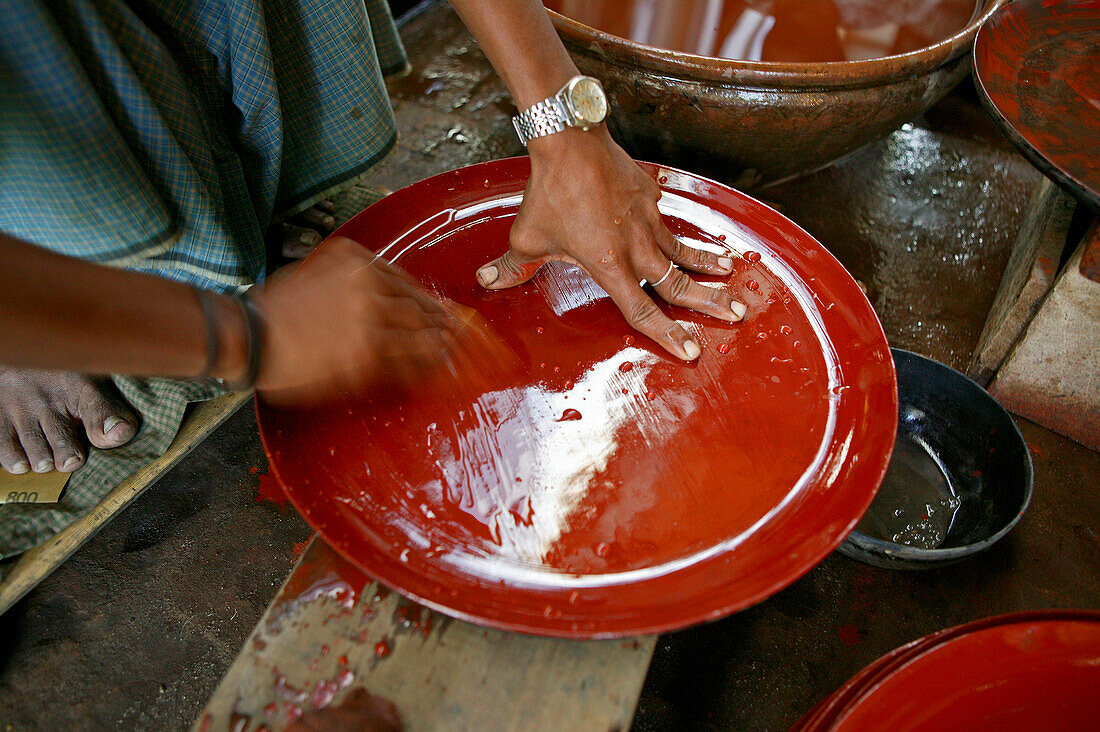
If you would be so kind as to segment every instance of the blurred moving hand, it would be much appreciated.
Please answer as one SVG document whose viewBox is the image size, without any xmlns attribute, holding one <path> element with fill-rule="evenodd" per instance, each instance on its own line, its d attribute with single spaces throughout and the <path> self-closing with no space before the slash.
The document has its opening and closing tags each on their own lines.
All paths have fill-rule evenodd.
<svg viewBox="0 0 1100 732">
<path fill-rule="evenodd" d="M 331 395 L 385 385 L 410 388 L 449 361 L 458 344 L 459 325 L 441 303 L 416 287 L 409 278 L 355 242 L 344 237 L 333 237 L 320 245 L 314 255 L 301 264 L 277 274 L 250 295 L 265 318 L 265 345 L 256 387 L 270 400 L 278 402 L 309 402 Z"/>
</svg>

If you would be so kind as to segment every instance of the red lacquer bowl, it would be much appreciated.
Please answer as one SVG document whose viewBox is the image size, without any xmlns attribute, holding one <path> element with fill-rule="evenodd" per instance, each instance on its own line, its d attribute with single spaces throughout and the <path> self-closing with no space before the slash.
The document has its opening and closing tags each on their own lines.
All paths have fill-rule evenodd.
<svg viewBox="0 0 1100 732">
<path fill-rule="evenodd" d="M 964 729 L 977 732 L 1013 729 L 1042 731 L 1094 729 L 1100 708 L 1100 612 L 1055 610 L 1023 613 L 986 619 L 938 633 L 890 654 L 894 661 L 878 672 L 867 675 L 864 684 L 827 723 L 807 725 L 801 729 L 836 730 L 890 729 L 900 732 Z"/>
<path fill-rule="evenodd" d="M 981 97 L 1000 128 L 1040 170 L 1095 209 L 1100 210 L 1100 59 L 1100 0 L 1015 0 L 997 11 L 977 32 L 974 50 L 974 71 Z"/>
<path fill-rule="evenodd" d="M 776 211 L 734 190 L 681 171 L 645 165 L 665 191 L 660 205 L 669 227 L 686 243 L 736 256 L 734 275 L 706 283 L 732 292 L 749 306 L 745 321 L 732 325 L 663 305 L 692 332 L 704 351 L 698 362 L 686 366 L 631 330 L 608 297 L 578 270 L 560 265 L 544 267 L 528 285 L 489 293 L 474 280 L 477 266 L 502 253 L 530 171 L 526 157 L 477 165 L 430 178 L 383 199 L 338 230 L 395 262 L 435 293 L 475 310 L 518 359 L 519 372 L 477 374 L 475 396 L 439 386 L 404 396 L 369 394 L 308 411 L 258 404 L 261 432 L 273 469 L 300 513 L 343 555 L 395 590 L 452 616 L 506 629 L 575 638 L 635 635 L 678 628 L 741 610 L 792 583 L 833 550 L 866 511 L 884 474 L 895 436 L 897 405 L 893 364 L 879 321 L 853 279 L 819 243 Z"/>
</svg>

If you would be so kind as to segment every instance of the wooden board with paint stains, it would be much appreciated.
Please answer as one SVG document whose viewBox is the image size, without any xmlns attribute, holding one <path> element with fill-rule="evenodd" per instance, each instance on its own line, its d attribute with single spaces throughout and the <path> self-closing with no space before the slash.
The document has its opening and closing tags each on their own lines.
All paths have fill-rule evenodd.
<svg viewBox="0 0 1100 732">
<path fill-rule="evenodd" d="M 377 724 L 380 709 L 396 710 L 404 729 L 626 729 L 630 724 L 654 648 L 655 636 L 609 641 L 575 641 L 535 637 L 488 629 L 451 619 L 409 601 L 375 583 L 318 539 L 313 540 L 251 635 L 194 726 L 194 730 L 331 729 L 338 723 L 361 729 L 372 713 Z M 368 693 L 373 704 L 362 704 Z"/>
</svg>

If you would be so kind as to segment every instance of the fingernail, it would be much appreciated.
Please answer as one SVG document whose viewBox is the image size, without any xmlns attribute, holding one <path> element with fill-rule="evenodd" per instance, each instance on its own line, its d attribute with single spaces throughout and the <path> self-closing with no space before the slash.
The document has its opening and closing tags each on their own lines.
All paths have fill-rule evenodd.
<svg viewBox="0 0 1100 732">
<path fill-rule="evenodd" d="M 689 360 L 693 360 L 699 357 L 701 353 L 700 347 L 693 340 L 688 340 L 683 345 L 683 349 Z"/>
<path fill-rule="evenodd" d="M 308 245 L 313 244 L 317 242 L 319 238 L 315 232 L 303 232 L 299 237 L 300 243 Z"/>
<path fill-rule="evenodd" d="M 732 258 L 723 256 L 717 258 L 717 261 L 719 266 L 724 270 L 728 270 L 732 268 L 733 262 Z"/>
<path fill-rule="evenodd" d="M 103 430 L 104 435 L 108 435 L 116 427 L 121 424 L 126 424 L 126 422 L 117 416 L 110 416 L 104 421 Z"/>
<path fill-rule="evenodd" d="M 53 461 L 48 459 L 44 459 L 35 464 L 34 471 L 38 473 L 42 473 L 49 472 L 53 470 Z"/>
<path fill-rule="evenodd" d="M 480 269 L 477 274 L 479 280 L 483 286 L 491 285 L 498 279 L 499 273 L 498 268 L 493 265 L 487 265 Z"/>
<path fill-rule="evenodd" d="M 331 215 L 323 217 L 323 224 L 327 227 L 331 227 L 335 226 L 336 222 L 335 218 Z"/>
<path fill-rule="evenodd" d="M 68 458 L 63 464 L 61 468 L 62 472 L 68 472 L 72 469 L 74 469 L 80 464 L 81 460 L 78 456 L 74 455 Z"/>
<path fill-rule="evenodd" d="M 741 302 L 735 300 L 731 302 L 731 309 L 738 320 L 742 319 L 746 312 L 747 308 L 745 304 Z"/>
<path fill-rule="evenodd" d="M 11 468 L 11 473 L 16 474 L 21 474 L 25 473 L 29 471 L 30 467 L 28 463 L 24 461 L 20 461 L 13 464 Z"/>
</svg>

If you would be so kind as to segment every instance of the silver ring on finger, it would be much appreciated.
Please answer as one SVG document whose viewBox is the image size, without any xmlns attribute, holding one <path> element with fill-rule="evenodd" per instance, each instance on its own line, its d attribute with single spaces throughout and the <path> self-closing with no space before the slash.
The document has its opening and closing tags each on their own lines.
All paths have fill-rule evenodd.
<svg viewBox="0 0 1100 732">
<path fill-rule="evenodd" d="M 644 278 L 639 281 L 639 286 L 644 287 L 648 284 L 654 287 L 658 286 L 666 280 L 671 274 L 673 270 L 677 268 L 674 262 L 670 261 L 668 268 L 664 274 L 656 281 L 650 283 Z"/>
</svg>

